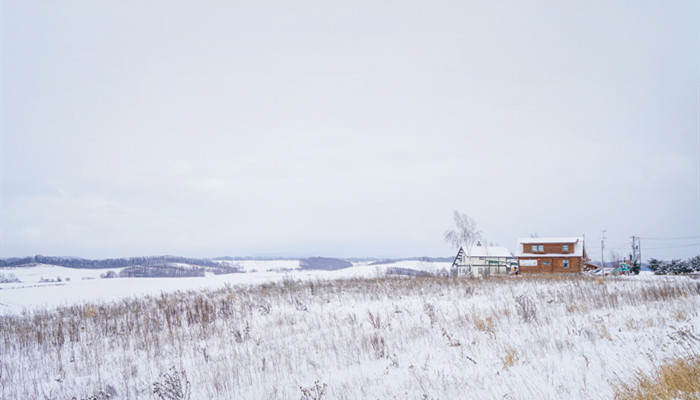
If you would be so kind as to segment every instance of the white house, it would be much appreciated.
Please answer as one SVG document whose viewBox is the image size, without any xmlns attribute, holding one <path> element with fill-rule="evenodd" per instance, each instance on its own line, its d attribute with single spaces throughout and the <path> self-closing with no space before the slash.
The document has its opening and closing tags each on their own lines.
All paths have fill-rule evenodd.
<svg viewBox="0 0 700 400">
<path fill-rule="evenodd" d="M 512 265 L 515 265 L 515 261 L 511 253 L 507 248 L 500 246 L 483 246 L 479 243 L 470 248 L 460 247 L 460 248 L 451 267 L 457 270 L 457 275 L 477 276 L 486 276 L 494 274 L 508 274 Z"/>
</svg>

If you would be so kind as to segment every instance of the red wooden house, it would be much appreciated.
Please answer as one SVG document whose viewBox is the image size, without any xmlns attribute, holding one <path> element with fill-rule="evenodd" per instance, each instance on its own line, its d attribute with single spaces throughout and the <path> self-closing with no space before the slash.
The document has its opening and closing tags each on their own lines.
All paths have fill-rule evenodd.
<svg viewBox="0 0 700 400">
<path fill-rule="evenodd" d="M 520 273 L 581 273 L 584 267 L 584 263 L 588 260 L 585 249 L 583 237 L 562 237 L 558 238 L 522 238 L 518 240 L 517 246 L 515 254 L 518 260 L 518 268 Z"/>
</svg>

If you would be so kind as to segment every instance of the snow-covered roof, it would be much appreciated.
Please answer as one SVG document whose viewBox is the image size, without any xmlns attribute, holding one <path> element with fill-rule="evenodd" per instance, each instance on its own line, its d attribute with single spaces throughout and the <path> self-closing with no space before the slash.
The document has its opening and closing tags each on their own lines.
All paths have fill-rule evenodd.
<svg viewBox="0 0 700 400">
<path fill-rule="evenodd" d="M 522 238 L 518 239 L 515 255 L 517 257 L 526 257 L 530 256 L 535 257 L 583 257 L 584 253 L 584 237 L 548 237 L 546 238 Z M 524 252 L 524 245 L 541 244 L 574 244 L 573 253 L 566 254 L 556 253 L 538 253 Z"/>
<path fill-rule="evenodd" d="M 467 249 L 463 246 L 460 248 L 465 250 L 465 255 L 469 255 L 471 257 L 512 257 L 511 253 L 506 247 L 500 246 L 472 246 L 471 251 L 467 251 Z"/>
<path fill-rule="evenodd" d="M 575 243 L 580 241 L 583 242 L 583 237 L 553 237 L 539 238 L 522 238 L 518 239 L 518 244 L 541 244 L 562 243 Z"/>
</svg>

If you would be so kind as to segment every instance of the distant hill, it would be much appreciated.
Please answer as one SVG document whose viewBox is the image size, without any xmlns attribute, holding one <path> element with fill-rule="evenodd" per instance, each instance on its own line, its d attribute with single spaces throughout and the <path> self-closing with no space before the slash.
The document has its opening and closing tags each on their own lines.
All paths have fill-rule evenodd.
<svg viewBox="0 0 700 400">
<path fill-rule="evenodd" d="M 136 265 L 147 266 L 161 266 L 174 263 L 195 265 L 203 267 L 219 268 L 222 265 L 210 259 L 203 259 L 174 256 L 158 256 L 136 257 L 105 259 L 88 259 L 73 257 L 61 257 L 36 255 L 32 257 L 18 258 L 10 258 L 0 259 L 0 267 L 14 267 L 32 264 L 42 264 L 55 265 L 70 268 L 103 269 L 112 268 L 123 268 Z"/>
<path fill-rule="evenodd" d="M 346 258 L 316 257 L 300 258 L 294 257 L 280 258 L 258 257 L 235 257 L 225 256 L 212 259 L 206 258 L 192 258 L 168 255 L 114 258 L 104 259 L 88 259 L 76 257 L 35 255 L 27 257 L 0 258 L 0 268 L 7 267 L 24 267 L 41 264 L 54 265 L 70 268 L 89 269 L 114 269 L 138 266 L 147 267 L 161 267 L 176 264 L 184 264 L 201 267 L 215 273 L 224 273 L 239 272 L 235 266 L 227 266 L 225 261 L 268 260 L 299 260 L 300 269 L 315 270 L 337 270 L 351 267 L 353 262 L 367 262 L 371 265 L 391 264 L 403 261 L 451 262 L 454 257 L 413 257 L 389 259 L 363 258 Z"/>
</svg>

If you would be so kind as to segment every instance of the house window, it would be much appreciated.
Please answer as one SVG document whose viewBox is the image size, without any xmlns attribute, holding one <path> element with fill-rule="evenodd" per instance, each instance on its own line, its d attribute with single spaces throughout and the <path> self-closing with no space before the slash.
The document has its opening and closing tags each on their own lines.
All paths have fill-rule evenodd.
<svg viewBox="0 0 700 400">
<path fill-rule="evenodd" d="M 544 252 L 544 246 L 542 245 L 538 245 L 538 251 L 540 252 Z"/>
<path fill-rule="evenodd" d="M 563 260 L 563 264 L 562 267 L 565 268 L 569 268 L 569 260 Z"/>
<path fill-rule="evenodd" d="M 550 264 L 550 262 L 546 261 L 544 261 L 543 264 L 545 266 L 549 266 Z"/>
<path fill-rule="evenodd" d="M 532 252 L 537 252 L 538 250 L 537 251 L 538 246 L 536 245 L 532 245 Z"/>
<path fill-rule="evenodd" d="M 569 245 L 567 244 L 563 244 L 562 247 L 562 251 L 564 252 L 568 252 L 569 250 Z"/>
</svg>

